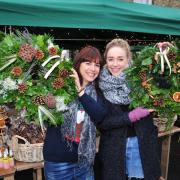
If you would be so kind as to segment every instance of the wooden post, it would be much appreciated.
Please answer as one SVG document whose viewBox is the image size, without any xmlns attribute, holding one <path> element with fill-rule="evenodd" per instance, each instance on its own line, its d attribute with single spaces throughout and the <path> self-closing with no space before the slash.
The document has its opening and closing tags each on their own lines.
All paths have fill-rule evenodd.
<svg viewBox="0 0 180 180">
<path fill-rule="evenodd" d="M 161 165 L 162 177 L 160 178 L 165 178 L 163 179 L 167 180 L 168 176 L 169 159 L 170 150 L 171 142 L 171 136 L 177 132 L 180 132 L 180 128 L 179 127 L 175 127 L 175 125 L 171 130 L 163 132 L 160 132 L 158 135 L 158 137 L 163 137 L 162 145 L 161 160 Z"/>
<path fill-rule="evenodd" d="M 167 180 L 168 176 L 169 160 L 170 149 L 171 139 L 171 135 L 168 135 L 163 139 L 162 143 L 162 147 L 161 158 L 161 165 L 162 177 L 166 180 Z"/>
</svg>

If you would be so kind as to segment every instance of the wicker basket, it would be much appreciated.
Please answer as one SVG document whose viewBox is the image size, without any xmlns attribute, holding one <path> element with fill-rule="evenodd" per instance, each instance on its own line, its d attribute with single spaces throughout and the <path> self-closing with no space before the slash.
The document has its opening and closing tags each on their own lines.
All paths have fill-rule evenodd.
<svg viewBox="0 0 180 180">
<path fill-rule="evenodd" d="M 172 122 L 170 122 L 172 123 L 168 125 L 170 126 L 167 126 L 168 120 L 167 118 L 153 118 L 154 126 L 155 124 L 158 128 L 158 131 L 161 132 L 169 130 L 173 127 L 176 120 L 177 120 L 177 116 L 176 114 L 173 118 Z"/>
<path fill-rule="evenodd" d="M 43 161 L 43 155 L 42 151 L 43 147 L 43 143 L 30 144 L 26 139 L 20 136 L 16 135 L 15 134 L 12 138 L 12 146 L 14 157 L 16 160 L 26 162 L 38 162 Z M 18 142 L 23 140 L 24 144 Z"/>
</svg>

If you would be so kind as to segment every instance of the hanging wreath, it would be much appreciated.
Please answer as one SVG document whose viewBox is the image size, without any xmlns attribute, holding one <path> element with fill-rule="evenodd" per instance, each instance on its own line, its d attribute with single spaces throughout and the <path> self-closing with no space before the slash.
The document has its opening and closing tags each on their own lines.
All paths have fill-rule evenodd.
<svg viewBox="0 0 180 180">
<path fill-rule="evenodd" d="M 167 123 L 167 127 L 172 124 L 173 117 L 180 114 L 180 54 L 180 49 L 176 46 L 168 42 L 161 42 L 163 43 L 158 43 L 153 47 L 146 47 L 141 51 L 139 53 L 135 58 L 134 63 L 132 67 L 126 70 L 126 76 L 129 84 L 132 91 L 130 95 L 132 99 L 131 107 L 134 108 L 139 106 L 143 106 L 147 108 L 151 108 L 155 110 L 155 116 L 158 116 L 160 118 L 167 118 L 168 122 Z"/>
<path fill-rule="evenodd" d="M 16 32 L 11 34 L 4 35 L 0 43 L 0 97 L 0 105 L 4 105 L 10 103 L 14 103 L 16 110 L 25 112 L 25 118 L 29 121 L 37 121 L 35 122 L 46 120 L 55 125 L 62 123 L 63 119 L 62 112 L 67 110 L 67 104 L 71 102 L 76 96 L 76 91 L 73 79 L 68 76 L 71 75 L 72 61 L 66 57 L 66 51 L 62 49 L 57 45 L 53 45 L 53 38 L 46 34 L 42 35 L 35 35 L 33 34 Z"/>
</svg>

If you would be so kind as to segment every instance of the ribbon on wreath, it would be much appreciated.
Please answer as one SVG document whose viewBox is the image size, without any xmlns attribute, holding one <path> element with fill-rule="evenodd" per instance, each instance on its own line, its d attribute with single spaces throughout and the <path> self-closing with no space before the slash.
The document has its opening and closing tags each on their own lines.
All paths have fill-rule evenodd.
<svg viewBox="0 0 180 180">
<path fill-rule="evenodd" d="M 16 61 L 17 57 L 16 55 L 10 55 L 12 56 L 8 56 L 4 58 L 9 59 L 7 63 L 0 68 L 0 72 L 3 70 Z"/>
<path fill-rule="evenodd" d="M 67 50 L 63 50 L 61 54 L 61 56 L 57 55 L 52 56 L 47 59 L 42 65 L 43 67 L 47 64 L 53 59 L 56 59 L 57 60 L 45 75 L 44 77 L 46 80 L 49 76 L 54 70 L 61 62 L 62 61 L 63 61 L 66 56 L 67 52 Z"/>
<path fill-rule="evenodd" d="M 56 120 L 55 122 L 55 118 L 51 112 L 43 106 L 41 105 L 39 105 L 38 108 L 38 112 L 39 120 L 41 128 L 41 129 L 44 135 L 44 130 L 43 126 L 44 128 L 43 119 L 42 115 L 44 114 L 46 116 L 51 120 L 52 124 L 57 125 Z"/>
<path fill-rule="evenodd" d="M 159 42 L 161 43 L 157 43 L 155 46 L 159 48 L 159 52 L 156 52 L 155 56 L 157 59 L 160 55 L 161 65 L 161 72 L 164 73 L 164 66 L 165 62 L 166 62 L 169 68 L 169 75 L 171 75 L 171 67 L 170 62 L 167 56 L 168 52 L 169 54 L 170 46 L 174 46 L 170 43 L 168 42 Z"/>
</svg>

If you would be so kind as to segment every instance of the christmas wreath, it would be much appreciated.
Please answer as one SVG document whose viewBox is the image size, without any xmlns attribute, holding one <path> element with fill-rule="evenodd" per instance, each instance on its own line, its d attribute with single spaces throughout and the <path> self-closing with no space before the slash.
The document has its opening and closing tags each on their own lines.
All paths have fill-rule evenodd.
<svg viewBox="0 0 180 180">
<path fill-rule="evenodd" d="M 71 74 L 72 62 L 67 56 L 66 51 L 62 49 L 57 45 L 53 45 L 53 38 L 46 34 L 42 35 L 29 34 L 28 32 L 22 33 L 17 31 L 16 33 L 6 34 L 1 33 L 0 48 L 0 105 L 4 105 L 9 103 L 13 103 L 18 111 L 25 112 L 25 119 L 28 121 L 42 122 L 44 119 L 55 125 L 62 123 L 63 119 L 62 113 L 67 109 L 66 105 L 74 99 L 76 95 L 76 91 L 73 79 L 68 76 Z"/>
<path fill-rule="evenodd" d="M 147 108 L 151 108 L 155 110 L 155 114 L 154 115 L 160 118 L 167 118 L 167 127 L 169 127 L 172 123 L 174 115 L 180 115 L 180 47 L 177 41 L 174 45 L 168 42 L 164 42 L 158 43 L 153 47 L 149 46 L 141 50 L 136 56 L 132 67 L 126 70 L 126 75 L 129 85 L 132 90 L 130 95 L 132 99 L 132 103 L 130 105 L 132 108 L 140 106 L 143 106 Z"/>
</svg>

